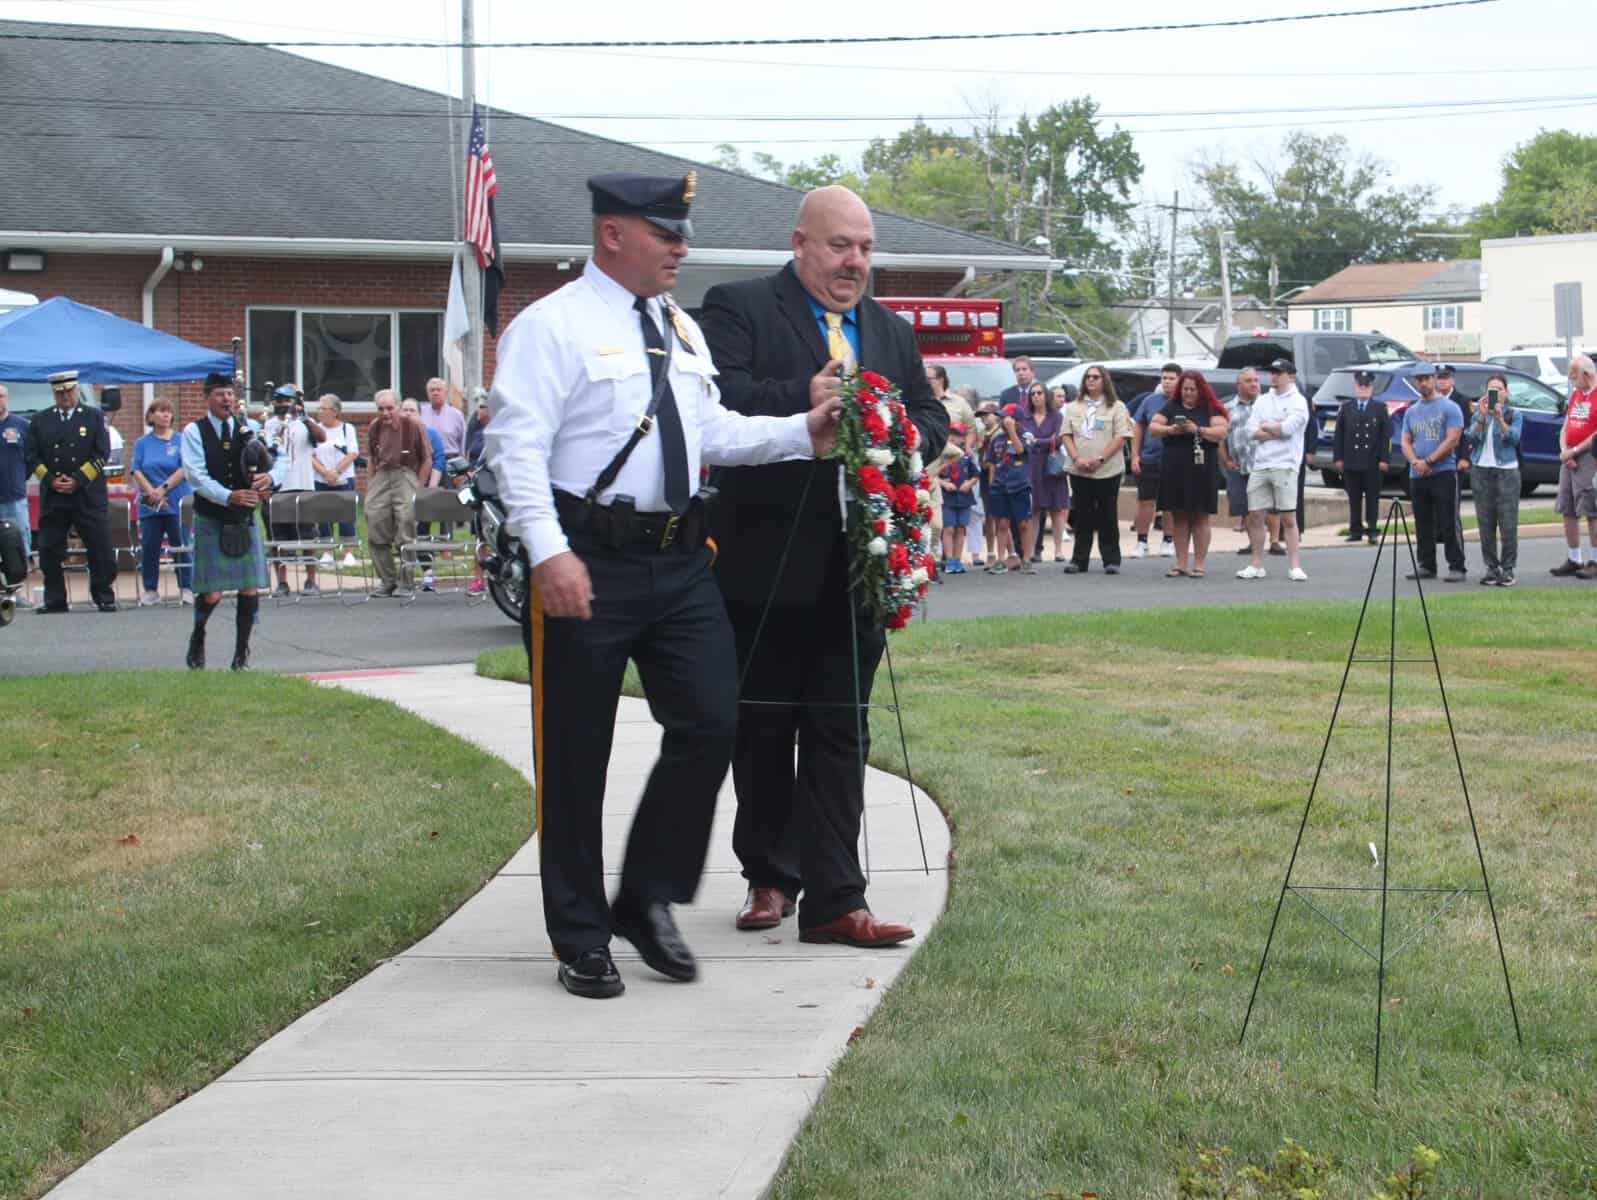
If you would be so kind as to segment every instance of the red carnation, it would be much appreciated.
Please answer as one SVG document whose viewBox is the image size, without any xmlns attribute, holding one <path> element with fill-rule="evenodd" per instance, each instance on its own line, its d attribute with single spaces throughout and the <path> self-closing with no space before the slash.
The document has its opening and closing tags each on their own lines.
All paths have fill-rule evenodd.
<svg viewBox="0 0 1597 1200">
<path fill-rule="evenodd" d="M 869 370 L 860 370 L 859 379 L 872 388 L 884 390 L 889 390 L 893 387 L 891 381 L 877 373 Z"/>
<path fill-rule="evenodd" d="M 877 412 L 872 411 L 865 414 L 862 418 L 862 427 L 874 443 L 879 444 L 885 442 L 888 437 L 888 430 L 885 423 Z"/>
<path fill-rule="evenodd" d="M 888 525 L 886 519 L 878 519 L 873 522 L 873 530 L 878 535 L 885 535 L 888 530 Z"/>
<path fill-rule="evenodd" d="M 898 611 L 897 616 L 901 624 L 908 622 L 913 614 L 913 608 L 909 605 L 902 605 Z"/>
<path fill-rule="evenodd" d="M 918 501 L 915 489 L 908 485 L 898 485 L 892 492 L 894 508 L 899 512 L 905 514 L 915 512 L 918 506 Z"/>
<path fill-rule="evenodd" d="M 903 543 L 895 543 L 889 548 L 887 559 L 889 567 L 895 574 L 907 572 L 910 568 L 909 555 L 907 549 Z"/>
<path fill-rule="evenodd" d="M 936 560 L 930 555 L 923 555 L 921 565 L 929 574 L 935 573 L 936 567 Z"/>
<path fill-rule="evenodd" d="M 914 451 L 918 441 L 918 432 L 916 427 L 912 422 L 904 421 L 904 446 L 906 451 Z"/>
<path fill-rule="evenodd" d="M 890 495 L 892 490 L 878 468 L 870 464 L 860 466 L 857 477 L 861 488 L 867 494 L 878 493 Z"/>
</svg>

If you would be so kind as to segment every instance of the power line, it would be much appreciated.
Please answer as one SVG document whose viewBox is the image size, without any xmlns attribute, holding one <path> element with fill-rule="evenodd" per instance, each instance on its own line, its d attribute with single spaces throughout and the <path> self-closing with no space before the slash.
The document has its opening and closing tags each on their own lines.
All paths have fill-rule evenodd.
<svg viewBox="0 0 1597 1200">
<path fill-rule="evenodd" d="M 972 32 L 831 37 L 735 38 L 657 40 L 479 41 L 405 41 L 247 40 L 212 37 L 114 37 L 101 34 L 2 33 L 0 40 L 51 41 L 112 44 L 198 45 L 270 48 L 374 49 L 381 48 L 428 49 L 711 48 L 715 47 L 772 46 L 904 45 L 954 42 L 1050 39 L 1110 34 L 1197 31 L 1412 13 L 1494 4 L 1499 0 L 1433 0 L 1429 2 L 1389 7 L 1262 16 L 1225 20 L 1014 32 Z"/>
</svg>

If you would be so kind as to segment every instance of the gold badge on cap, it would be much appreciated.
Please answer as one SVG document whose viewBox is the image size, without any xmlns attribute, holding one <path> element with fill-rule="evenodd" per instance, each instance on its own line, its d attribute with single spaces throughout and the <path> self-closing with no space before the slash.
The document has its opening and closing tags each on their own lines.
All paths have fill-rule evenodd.
<svg viewBox="0 0 1597 1200">
<path fill-rule="evenodd" d="M 682 197 L 683 204 L 691 204 L 696 195 L 697 178 L 696 171 L 689 170 L 685 178 L 684 189 Z"/>
</svg>

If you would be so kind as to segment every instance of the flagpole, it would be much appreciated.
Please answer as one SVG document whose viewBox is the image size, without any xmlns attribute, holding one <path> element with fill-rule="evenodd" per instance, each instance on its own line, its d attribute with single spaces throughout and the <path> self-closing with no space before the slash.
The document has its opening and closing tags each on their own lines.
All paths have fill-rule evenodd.
<svg viewBox="0 0 1597 1200">
<path fill-rule="evenodd" d="M 465 241 L 464 221 L 459 232 L 461 241 L 462 279 L 470 328 L 465 343 L 464 377 L 466 397 L 470 396 L 472 389 L 483 384 L 483 288 L 482 273 L 474 249 Z M 474 16 L 473 0 L 462 0 L 462 91 L 468 143 L 475 112 Z M 470 404 L 468 399 L 464 401 L 469 414 Z"/>
</svg>

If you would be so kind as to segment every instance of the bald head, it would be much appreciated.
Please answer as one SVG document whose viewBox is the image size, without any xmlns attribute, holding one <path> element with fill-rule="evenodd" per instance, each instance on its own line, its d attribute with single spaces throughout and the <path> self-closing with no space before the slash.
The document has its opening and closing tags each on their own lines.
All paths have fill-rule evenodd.
<svg viewBox="0 0 1597 1200">
<path fill-rule="evenodd" d="M 1594 379 L 1597 379 L 1597 366 L 1591 356 L 1583 353 L 1573 357 L 1570 366 L 1570 375 L 1582 386 L 1583 390 L 1588 389 Z"/>
<path fill-rule="evenodd" d="M 845 312 L 861 299 L 868 283 L 874 242 L 874 226 L 868 206 L 852 191 L 838 184 L 807 192 L 800 206 L 792 241 L 796 272 L 807 292 L 828 311 Z"/>
</svg>

